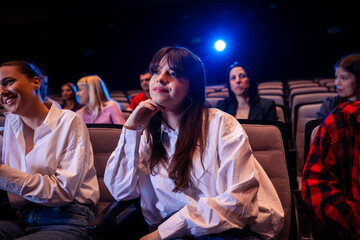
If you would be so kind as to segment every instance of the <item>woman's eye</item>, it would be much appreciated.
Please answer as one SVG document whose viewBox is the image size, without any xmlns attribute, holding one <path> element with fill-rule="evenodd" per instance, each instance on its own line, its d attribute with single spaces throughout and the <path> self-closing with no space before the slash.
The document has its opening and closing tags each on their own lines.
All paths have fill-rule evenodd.
<svg viewBox="0 0 360 240">
<path fill-rule="evenodd" d="M 240 75 L 239 77 L 242 79 L 246 77 L 245 75 Z"/>
<path fill-rule="evenodd" d="M 7 86 L 11 85 L 14 81 L 15 80 L 6 80 L 4 83 L 5 86 Z"/>
<path fill-rule="evenodd" d="M 169 73 L 171 77 L 176 77 L 176 73 L 175 72 L 171 72 Z"/>
</svg>

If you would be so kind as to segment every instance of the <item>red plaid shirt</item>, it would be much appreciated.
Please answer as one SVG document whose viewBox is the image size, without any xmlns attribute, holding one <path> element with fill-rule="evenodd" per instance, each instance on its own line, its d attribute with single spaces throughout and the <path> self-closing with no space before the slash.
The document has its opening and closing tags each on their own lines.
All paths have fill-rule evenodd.
<svg viewBox="0 0 360 240">
<path fill-rule="evenodd" d="M 302 197 L 306 204 L 317 217 L 333 229 L 339 229 L 340 234 L 344 230 L 353 235 L 356 239 L 360 239 L 360 143 L 360 100 L 352 103 L 343 103 L 330 114 L 320 126 L 310 150 L 303 172 L 302 191 Z"/>
</svg>

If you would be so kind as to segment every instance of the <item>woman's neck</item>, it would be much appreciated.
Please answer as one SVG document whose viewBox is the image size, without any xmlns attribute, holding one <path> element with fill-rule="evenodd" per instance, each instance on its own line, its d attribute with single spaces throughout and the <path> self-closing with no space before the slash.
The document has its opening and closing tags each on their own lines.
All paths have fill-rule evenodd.
<svg viewBox="0 0 360 240">
<path fill-rule="evenodd" d="M 354 97 L 349 97 L 348 100 L 354 102 L 352 101 L 357 101 L 357 96 L 352 96 Z"/>
<path fill-rule="evenodd" d="M 27 113 L 20 115 L 21 118 L 26 125 L 30 128 L 35 131 L 35 129 L 41 125 L 45 119 L 49 111 L 49 110 L 45 104 L 39 99 L 36 99 L 32 105 Z"/>
<path fill-rule="evenodd" d="M 241 108 L 245 108 L 249 107 L 249 98 L 245 98 L 244 96 L 236 96 L 237 102 L 238 102 L 238 106 L 236 107 Z"/>
<path fill-rule="evenodd" d="M 65 103 L 64 109 L 72 109 L 75 105 L 75 101 L 71 100 L 66 100 Z"/>
<path fill-rule="evenodd" d="M 181 114 L 169 111 L 162 111 L 162 117 L 166 124 L 173 130 L 174 130 L 178 129 L 180 120 Z"/>
</svg>

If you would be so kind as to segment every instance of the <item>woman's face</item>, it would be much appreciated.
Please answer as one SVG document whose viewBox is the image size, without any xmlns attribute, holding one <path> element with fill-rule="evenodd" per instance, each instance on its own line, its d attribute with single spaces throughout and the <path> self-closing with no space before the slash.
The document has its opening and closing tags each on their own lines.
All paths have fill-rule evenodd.
<svg viewBox="0 0 360 240">
<path fill-rule="evenodd" d="M 80 104 L 87 105 L 89 102 L 89 89 L 88 85 L 84 84 L 80 84 L 79 86 L 78 84 L 78 89 L 77 96 L 78 94 Z"/>
<path fill-rule="evenodd" d="M 335 80 L 336 90 L 340 97 L 348 98 L 355 97 L 357 96 L 357 92 L 356 79 L 355 75 L 347 71 L 341 67 L 340 67 L 336 69 L 335 76 Z"/>
<path fill-rule="evenodd" d="M 61 95 L 63 100 L 73 100 L 74 98 L 74 93 L 72 89 L 67 85 L 63 85 L 61 89 Z"/>
<path fill-rule="evenodd" d="M 20 115 L 26 114 L 26 111 L 31 111 L 35 98 L 38 97 L 36 91 L 41 87 L 41 81 L 39 77 L 34 77 L 33 79 L 29 79 L 26 75 L 23 74 L 18 71 L 17 67 L 13 66 L 5 66 L 0 68 L 0 102 L 5 109 L 9 112 Z"/>
<path fill-rule="evenodd" d="M 230 88 L 236 96 L 241 96 L 245 97 L 247 96 L 250 85 L 249 79 L 245 71 L 242 67 L 233 67 L 235 68 L 231 69 L 229 76 Z"/>
<path fill-rule="evenodd" d="M 150 95 L 152 100 L 156 103 L 165 107 L 165 110 L 180 112 L 182 111 L 184 107 L 183 104 L 188 94 L 189 90 L 189 82 L 187 79 L 176 76 L 178 75 L 173 70 L 172 71 L 164 57 L 158 67 L 154 72 L 151 78 L 149 86 L 150 86 Z"/>
</svg>

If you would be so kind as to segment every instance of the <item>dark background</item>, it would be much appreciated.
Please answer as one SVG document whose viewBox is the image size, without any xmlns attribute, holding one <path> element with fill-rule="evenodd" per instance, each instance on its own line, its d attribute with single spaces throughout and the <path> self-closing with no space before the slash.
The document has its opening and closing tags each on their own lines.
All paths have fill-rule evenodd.
<svg viewBox="0 0 360 240">
<path fill-rule="evenodd" d="M 76 83 L 79 78 L 91 74 L 97 74 L 104 80 L 109 90 L 139 88 L 138 76 L 140 72 L 147 68 L 152 57 L 159 48 L 168 45 L 178 45 L 186 47 L 195 53 L 203 60 L 207 74 L 208 85 L 219 84 L 226 81 L 226 70 L 235 59 L 247 63 L 255 73 L 258 81 L 283 80 L 298 78 L 333 77 L 333 64 L 343 55 L 360 51 L 359 25 L 360 21 L 357 9 L 350 1 L 321 1 L 255 0 L 223 1 L 153 0 L 112 1 L 50 1 L 46 3 L 34 1 L 21 2 L 17 1 L 2 2 L 0 6 L 0 62 L 12 60 L 23 60 L 30 61 L 47 70 L 49 78 L 49 85 L 53 93 L 59 92 L 61 83 L 68 81 Z M 213 44 L 220 37 L 228 43 L 224 52 L 219 53 L 214 50 Z"/>
</svg>

